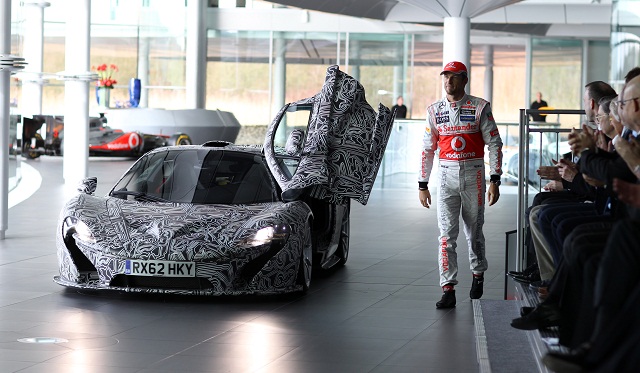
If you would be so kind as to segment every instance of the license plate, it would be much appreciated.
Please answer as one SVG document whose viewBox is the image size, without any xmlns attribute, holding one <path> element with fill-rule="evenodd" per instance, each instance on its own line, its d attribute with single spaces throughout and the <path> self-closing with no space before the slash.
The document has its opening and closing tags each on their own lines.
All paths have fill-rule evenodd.
<svg viewBox="0 0 640 373">
<path fill-rule="evenodd" d="M 125 269 L 125 274 L 130 275 L 168 277 L 195 277 L 196 273 L 195 267 L 196 267 L 195 263 L 191 262 L 163 261 L 151 260 L 126 260 Z"/>
</svg>

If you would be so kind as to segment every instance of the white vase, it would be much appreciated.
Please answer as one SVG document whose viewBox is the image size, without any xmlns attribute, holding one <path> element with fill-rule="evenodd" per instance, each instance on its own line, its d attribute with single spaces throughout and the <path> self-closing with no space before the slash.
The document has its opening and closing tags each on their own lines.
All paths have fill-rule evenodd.
<svg viewBox="0 0 640 373">
<path fill-rule="evenodd" d="M 110 93 L 111 89 L 102 87 L 98 87 L 96 93 L 97 97 L 98 105 L 100 109 L 108 109 L 110 106 Z"/>
</svg>

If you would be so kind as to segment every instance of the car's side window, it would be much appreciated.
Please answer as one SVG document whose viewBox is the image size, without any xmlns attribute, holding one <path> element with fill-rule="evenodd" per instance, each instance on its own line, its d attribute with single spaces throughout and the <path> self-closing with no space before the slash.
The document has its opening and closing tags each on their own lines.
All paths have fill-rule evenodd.
<svg viewBox="0 0 640 373">
<path fill-rule="evenodd" d="M 290 105 L 285 112 L 276 129 L 274 140 L 274 151 L 279 165 L 286 177 L 290 179 L 297 169 L 305 144 L 306 136 L 312 108 L 312 105 Z"/>
<path fill-rule="evenodd" d="M 253 203 L 270 202 L 274 200 L 274 195 L 271 183 L 268 175 L 266 174 L 264 166 L 258 163 L 254 163 L 243 176 L 243 182 L 239 186 L 234 196 L 233 203 L 239 204 L 248 203 Z"/>
</svg>

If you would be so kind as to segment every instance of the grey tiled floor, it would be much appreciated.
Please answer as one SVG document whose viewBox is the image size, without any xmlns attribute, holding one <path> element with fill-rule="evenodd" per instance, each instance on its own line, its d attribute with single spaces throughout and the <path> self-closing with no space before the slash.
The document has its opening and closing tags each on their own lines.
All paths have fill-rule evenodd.
<svg viewBox="0 0 640 373">
<path fill-rule="evenodd" d="M 224 372 L 478 372 L 472 303 L 468 297 L 470 281 L 465 239 L 459 240 L 460 285 L 457 289 L 458 307 L 450 310 L 435 310 L 435 304 L 441 293 L 438 283 L 436 252 L 437 221 L 435 209 L 426 210 L 419 205 L 414 184 L 404 187 L 387 179 L 385 189 L 375 189 L 367 206 L 352 204 L 351 253 L 347 266 L 327 277 L 314 278 L 311 291 L 305 296 L 273 298 L 196 298 L 110 294 L 82 294 L 56 285 L 51 279 L 57 272 L 54 236 L 57 215 L 68 193 L 62 181 L 62 158 L 43 157 L 28 163 L 42 175 L 42 185 L 30 198 L 9 209 L 9 224 L 5 240 L 0 241 L 0 372 Z M 503 186 L 501 202 L 487 209 L 485 230 L 490 268 L 486 274 L 485 299 L 503 299 L 505 231 L 515 229 L 515 187 Z M 104 194 L 130 164 L 130 160 L 95 158 L 89 164 L 90 174 L 98 177 L 98 194 Z M 25 344 L 17 340 L 31 337 L 65 338 L 69 342 L 53 344 Z"/>
</svg>

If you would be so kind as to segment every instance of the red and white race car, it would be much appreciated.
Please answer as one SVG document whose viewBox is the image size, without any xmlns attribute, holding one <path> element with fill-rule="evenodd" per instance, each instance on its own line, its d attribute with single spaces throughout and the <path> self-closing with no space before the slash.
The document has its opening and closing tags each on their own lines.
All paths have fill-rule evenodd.
<svg viewBox="0 0 640 373">
<path fill-rule="evenodd" d="M 186 133 L 176 133 L 172 135 L 148 134 L 137 131 L 126 132 L 119 129 L 113 129 L 106 125 L 105 117 L 91 117 L 89 132 L 89 156 L 111 156 L 138 157 L 150 150 L 163 146 L 180 145 L 188 145 L 192 144 L 191 138 Z M 50 155 L 62 155 L 64 151 L 64 116 L 37 115 L 32 118 L 23 118 L 23 141 L 22 152 L 24 156 L 30 159 L 36 158 L 43 154 Z M 46 138 L 43 138 L 38 131 L 45 124 Z"/>
</svg>

